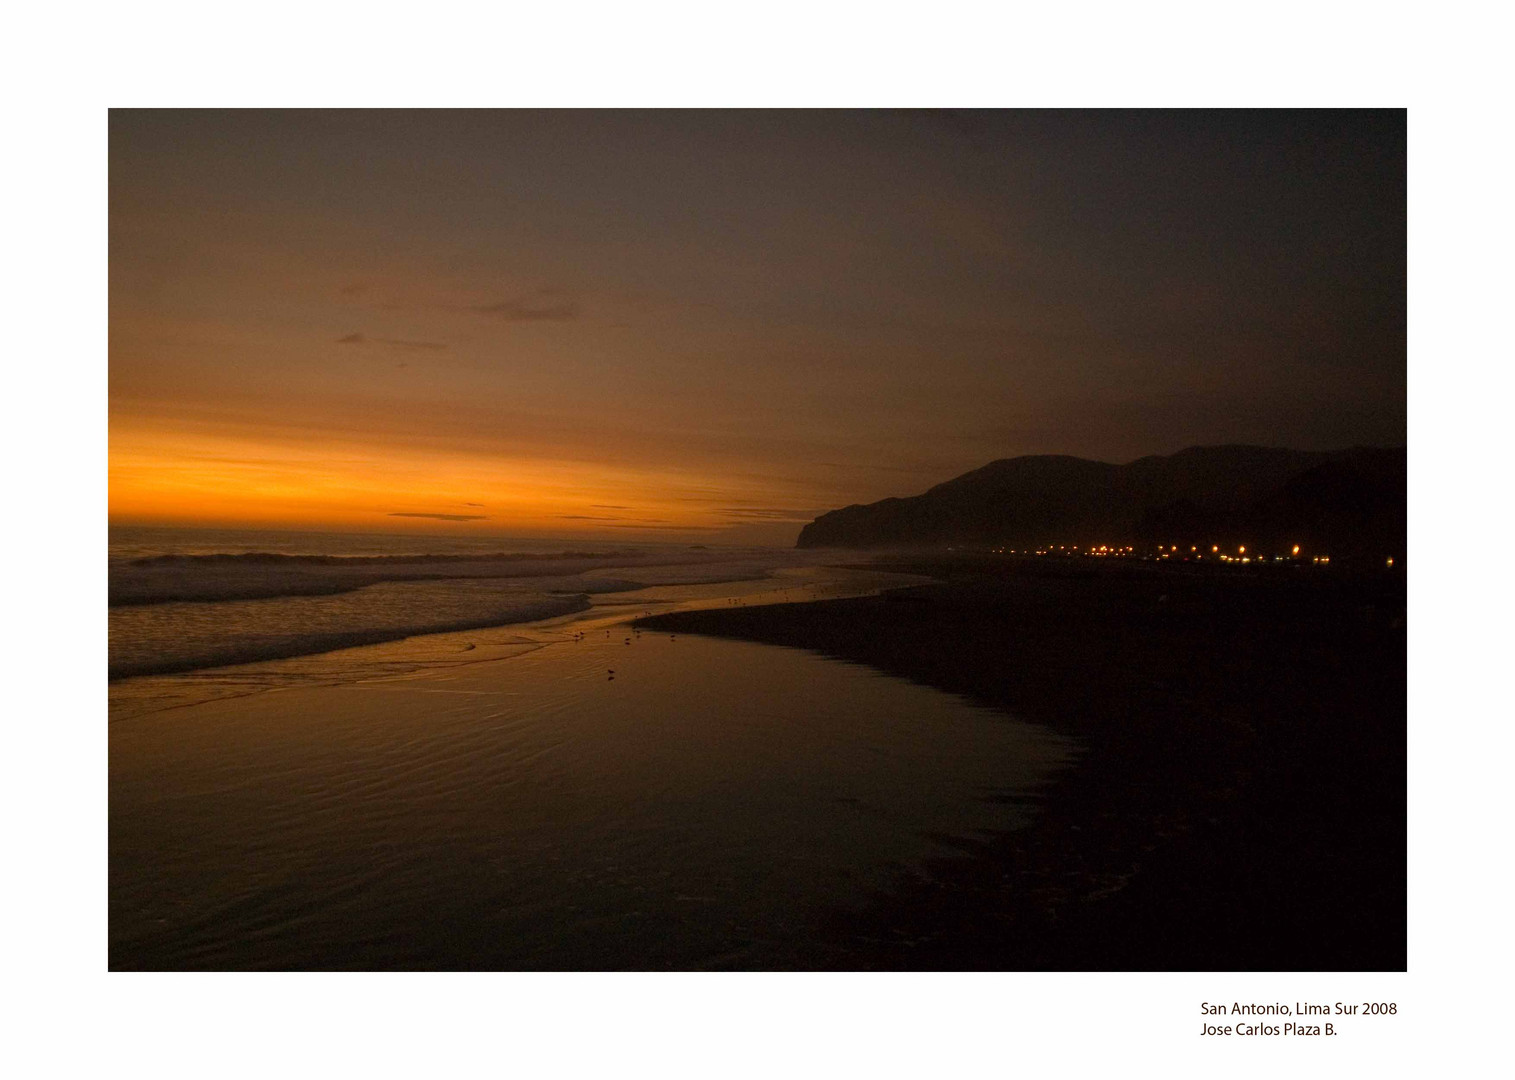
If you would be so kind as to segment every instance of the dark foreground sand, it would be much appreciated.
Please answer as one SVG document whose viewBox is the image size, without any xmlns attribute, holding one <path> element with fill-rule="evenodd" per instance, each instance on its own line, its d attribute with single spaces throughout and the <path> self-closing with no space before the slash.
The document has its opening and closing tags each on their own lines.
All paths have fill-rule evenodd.
<svg viewBox="0 0 1515 1080">
<path fill-rule="evenodd" d="M 1076 737 L 1086 753 L 1047 795 L 1035 825 L 970 846 L 835 927 L 862 969 L 1403 970 L 1406 966 L 1406 648 L 1404 576 L 1285 566 L 1227 573 L 1182 566 L 967 558 L 912 559 L 887 568 L 932 575 L 943 582 L 863 599 L 676 613 L 644 620 L 639 625 L 813 649 L 967 696 Z"/>
</svg>

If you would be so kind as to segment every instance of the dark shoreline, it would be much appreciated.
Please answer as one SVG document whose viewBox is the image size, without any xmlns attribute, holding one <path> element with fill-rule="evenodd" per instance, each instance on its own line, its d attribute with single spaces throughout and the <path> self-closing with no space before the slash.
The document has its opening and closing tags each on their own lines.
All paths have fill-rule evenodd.
<svg viewBox="0 0 1515 1080">
<path fill-rule="evenodd" d="M 963 854 L 937 862 L 859 915 L 838 918 L 835 931 L 859 969 L 966 970 L 1404 970 L 1406 966 L 1406 693 L 1405 580 L 1401 572 L 1354 573 L 1288 565 L 1234 573 L 1180 566 L 947 556 L 914 558 L 872 568 L 928 574 L 941 581 L 872 598 L 685 612 L 644 618 L 636 625 L 811 649 L 965 696 L 1075 737 L 1085 748 L 1079 763 L 1046 793 L 1037 822 L 1027 829 L 957 845 Z"/>
</svg>

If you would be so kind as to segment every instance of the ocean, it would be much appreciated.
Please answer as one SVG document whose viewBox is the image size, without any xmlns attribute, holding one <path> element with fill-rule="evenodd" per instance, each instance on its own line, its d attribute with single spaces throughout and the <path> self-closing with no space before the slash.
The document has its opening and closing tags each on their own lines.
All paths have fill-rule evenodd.
<svg viewBox="0 0 1515 1080">
<path fill-rule="evenodd" d="M 109 677 L 112 683 L 132 677 L 188 673 L 333 652 L 445 632 L 522 624 L 587 611 L 601 599 L 648 588 L 763 580 L 776 571 L 816 560 L 786 550 L 636 542 L 599 543 L 571 540 L 112 527 L 109 538 Z M 673 598 L 654 598 L 648 610 L 666 607 Z M 392 666 L 402 654 L 391 649 L 384 662 Z"/>
</svg>

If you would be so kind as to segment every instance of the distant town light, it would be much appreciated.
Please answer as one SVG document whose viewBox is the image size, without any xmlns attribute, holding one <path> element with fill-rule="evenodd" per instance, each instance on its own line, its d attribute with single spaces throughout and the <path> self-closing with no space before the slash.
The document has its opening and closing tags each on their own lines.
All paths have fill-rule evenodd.
<svg viewBox="0 0 1515 1080">
<path fill-rule="evenodd" d="M 1217 553 L 1218 551 L 1218 546 L 1216 545 L 1212 545 L 1212 553 Z"/>
<path fill-rule="evenodd" d="M 1239 554 L 1245 554 L 1246 550 L 1246 546 L 1239 546 Z"/>
<path fill-rule="evenodd" d="M 1292 549 L 1292 553 L 1294 556 L 1298 556 L 1300 551 L 1300 547 L 1298 544 L 1294 544 Z"/>
<path fill-rule="evenodd" d="M 1394 559 L 1391 557 L 1387 559 L 1387 566 L 1391 568 L 1394 564 Z"/>
</svg>

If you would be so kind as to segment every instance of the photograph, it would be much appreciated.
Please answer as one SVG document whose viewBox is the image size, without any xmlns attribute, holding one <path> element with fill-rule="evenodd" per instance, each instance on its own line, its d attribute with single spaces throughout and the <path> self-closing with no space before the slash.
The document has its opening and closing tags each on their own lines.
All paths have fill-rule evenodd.
<svg viewBox="0 0 1515 1080">
<path fill-rule="evenodd" d="M 643 1077 L 671 1080 L 1194 1077 L 1251 1080 L 1497 1075 L 1509 963 L 1507 641 L 1509 203 L 1502 26 L 1483 8 L 1282 0 L 1267 6 L 798 3 L 358 6 L 343 0 L 273 0 L 254 11 L 151 0 L 133 7 L 22 8 L 12 21 L 6 243 L 11 324 L 4 401 L 8 610 L 5 777 L 7 1076 L 193 1080 Z"/>
<path fill-rule="evenodd" d="M 1403 108 L 1181 108 L 185 108 L 112 105 L 108 131 L 108 968 L 110 972 L 1405 973 L 1409 968 L 1407 109 Z M 1337 1001 L 1295 990 L 1256 1008 L 1290 1034 L 1330 1035 Z M 1174 1030 L 1253 1023 L 1194 1001 Z"/>
</svg>

